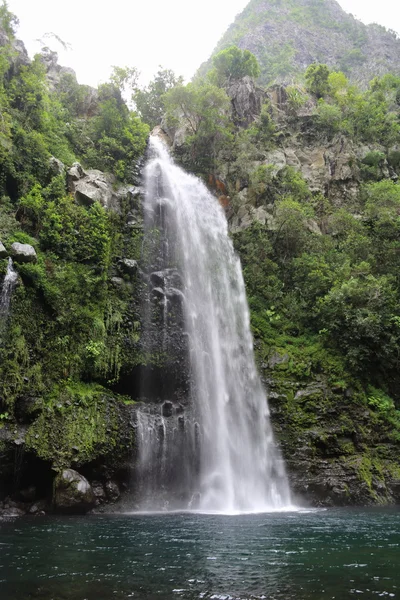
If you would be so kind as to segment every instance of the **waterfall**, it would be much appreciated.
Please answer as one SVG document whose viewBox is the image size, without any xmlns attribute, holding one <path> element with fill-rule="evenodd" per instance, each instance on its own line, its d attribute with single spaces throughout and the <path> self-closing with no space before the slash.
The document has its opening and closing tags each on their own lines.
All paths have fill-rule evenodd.
<svg viewBox="0 0 400 600">
<path fill-rule="evenodd" d="M 149 304 L 159 302 L 160 322 L 167 326 L 165 314 L 173 320 L 174 304 L 181 305 L 189 374 L 188 406 L 184 408 L 174 401 L 168 403 L 167 417 L 162 416 L 165 404 L 156 404 L 152 410 L 145 404 L 138 414 L 138 459 L 140 475 L 147 499 L 146 508 L 193 508 L 204 511 L 238 512 L 264 511 L 288 508 L 291 503 L 290 492 L 283 462 L 275 443 L 269 417 L 268 403 L 255 363 L 249 313 L 240 261 L 234 251 L 225 215 L 217 200 L 196 177 L 189 175 L 175 165 L 162 141 L 151 136 L 149 148 L 149 159 L 145 168 L 145 235 L 153 240 L 153 254 L 149 268 L 163 268 L 162 275 L 150 274 L 150 287 L 154 288 Z M 161 341 L 168 357 L 170 350 Z"/>
<path fill-rule="evenodd" d="M 8 316 L 10 307 L 10 303 L 13 291 L 17 282 L 18 276 L 16 272 L 13 267 L 13 262 L 11 258 L 9 258 L 7 271 L 3 283 L 1 291 L 0 300 L 0 327 L 2 327 L 4 323 Z"/>
</svg>

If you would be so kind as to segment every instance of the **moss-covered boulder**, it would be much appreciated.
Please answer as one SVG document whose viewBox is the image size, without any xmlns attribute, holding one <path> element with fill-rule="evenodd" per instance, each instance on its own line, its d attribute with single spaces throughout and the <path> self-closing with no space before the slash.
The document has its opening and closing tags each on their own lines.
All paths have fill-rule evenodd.
<svg viewBox="0 0 400 600">
<path fill-rule="evenodd" d="M 72 469 L 63 469 L 57 476 L 54 482 L 53 502 L 54 508 L 57 512 L 79 514 L 85 514 L 95 506 L 96 500 L 92 487 L 84 477 Z"/>
</svg>

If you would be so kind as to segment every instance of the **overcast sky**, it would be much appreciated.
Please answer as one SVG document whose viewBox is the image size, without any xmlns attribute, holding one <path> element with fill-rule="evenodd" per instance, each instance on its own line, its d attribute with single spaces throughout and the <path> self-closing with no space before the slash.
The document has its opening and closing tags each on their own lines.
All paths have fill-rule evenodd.
<svg viewBox="0 0 400 600">
<path fill-rule="evenodd" d="M 59 52 L 61 64 L 74 68 L 77 73 L 79 82 L 96 86 L 100 82 L 108 79 L 112 65 L 125 66 L 136 66 L 142 73 L 144 83 L 156 72 L 158 65 L 173 69 L 177 74 L 189 79 L 204 60 L 208 58 L 221 36 L 237 14 L 246 6 L 248 0 L 118 0 L 70 0 L 62 2 L 55 0 L 8 0 L 9 7 L 20 19 L 18 35 L 25 43 L 31 55 L 42 47 L 35 40 L 52 31 L 73 48 L 66 53 L 53 39 L 46 42 Z M 400 1 L 394 0 L 338 0 L 342 7 L 366 23 L 377 22 L 400 33 Z"/>
</svg>

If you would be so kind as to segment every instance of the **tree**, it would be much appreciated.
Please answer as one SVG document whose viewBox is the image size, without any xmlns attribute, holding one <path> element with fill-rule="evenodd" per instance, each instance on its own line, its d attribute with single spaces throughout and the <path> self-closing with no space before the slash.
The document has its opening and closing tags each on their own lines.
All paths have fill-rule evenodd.
<svg viewBox="0 0 400 600">
<path fill-rule="evenodd" d="M 257 79 L 260 75 L 260 68 L 256 58 L 249 50 L 242 50 L 236 46 L 231 46 L 223 50 L 213 57 L 213 65 L 215 69 L 217 80 L 220 85 L 224 85 L 231 82 L 233 80 L 240 79 L 247 76 Z"/>
<path fill-rule="evenodd" d="M 330 91 L 329 81 L 330 71 L 327 65 L 314 63 L 307 68 L 305 75 L 306 85 L 308 91 L 314 94 L 320 99 Z"/>
<path fill-rule="evenodd" d="M 182 86 L 183 82 L 183 77 L 177 77 L 173 71 L 168 69 L 164 69 L 160 66 L 158 72 L 148 86 L 142 89 L 136 89 L 133 95 L 133 99 L 137 110 L 143 121 L 149 125 L 151 129 L 160 124 L 165 111 L 164 100 L 164 95 L 171 89 L 177 86 Z"/>
<path fill-rule="evenodd" d="M 196 82 L 184 86 L 180 85 L 171 89 L 165 96 L 165 104 L 167 111 L 167 121 L 172 125 L 184 124 L 188 135 L 186 141 L 189 147 L 193 166 L 202 164 L 203 168 L 207 170 L 213 166 L 216 155 L 224 142 L 232 140 L 228 120 L 230 108 L 230 101 L 224 90 L 217 87 L 208 82 Z"/>
</svg>

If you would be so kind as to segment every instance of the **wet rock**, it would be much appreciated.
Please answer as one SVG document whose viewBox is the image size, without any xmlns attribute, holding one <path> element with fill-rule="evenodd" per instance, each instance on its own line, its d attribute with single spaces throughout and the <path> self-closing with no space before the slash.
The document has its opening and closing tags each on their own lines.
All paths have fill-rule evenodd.
<svg viewBox="0 0 400 600">
<path fill-rule="evenodd" d="M 55 510 L 62 513 L 85 514 L 95 506 L 96 500 L 92 487 L 86 479 L 77 472 L 71 469 L 65 469 L 57 475 L 54 484 L 54 489 L 53 502 Z"/>
<path fill-rule="evenodd" d="M 29 514 L 34 515 L 40 515 L 44 514 L 48 507 L 46 501 L 42 499 L 34 503 L 29 509 Z"/>
<path fill-rule="evenodd" d="M 164 299 L 165 297 L 165 295 L 164 290 L 158 287 L 155 287 L 152 291 L 153 295 L 158 298 L 160 299 Z"/>
<path fill-rule="evenodd" d="M 15 262 L 20 263 L 37 263 L 37 255 L 35 250 L 32 245 L 27 244 L 23 244 L 16 242 L 11 245 L 11 253 L 13 258 Z"/>
<path fill-rule="evenodd" d="M 0 240 L 0 259 L 6 258 L 8 257 L 8 253 L 6 249 Z"/>
<path fill-rule="evenodd" d="M 166 274 L 165 271 L 159 271 L 151 273 L 150 278 L 151 283 L 156 287 L 164 287 L 165 282 L 166 278 Z"/>
<path fill-rule="evenodd" d="M 116 502 L 120 497 L 121 493 L 118 484 L 114 481 L 110 481 L 112 480 L 106 482 L 105 486 L 104 486 L 108 501 L 112 502 Z"/>
<path fill-rule="evenodd" d="M 169 300 L 173 303 L 179 305 L 183 304 L 185 297 L 183 293 L 179 290 L 175 288 L 169 288 L 166 295 L 168 299 Z"/>
<path fill-rule="evenodd" d="M 104 487 L 102 483 L 98 481 L 94 481 L 93 483 L 92 481 L 92 487 L 94 495 L 96 499 L 96 505 L 99 505 L 104 503 L 107 499 L 106 493 Z"/>
<path fill-rule="evenodd" d="M 18 517 L 22 516 L 26 514 L 25 511 L 19 508 L 15 507 L 11 507 L 9 508 L 5 508 L 1 514 L 1 516 L 11 518 Z"/>
<path fill-rule="evenodd" d="M 172 416 L 174 411 L 174 407 L 173 403 L 169 401 L 165 401 L 162 407 L 162 415 L 167 418 Z"/>
</svg>

